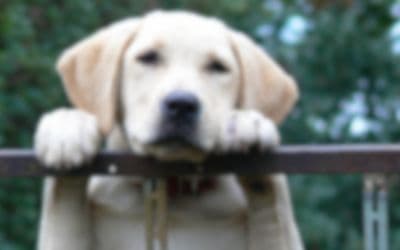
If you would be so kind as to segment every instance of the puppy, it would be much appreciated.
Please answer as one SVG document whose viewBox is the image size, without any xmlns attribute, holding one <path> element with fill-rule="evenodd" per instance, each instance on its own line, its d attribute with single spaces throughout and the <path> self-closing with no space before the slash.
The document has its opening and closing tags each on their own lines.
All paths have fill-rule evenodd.
<svg viewBox="0 0 400 250">
<path fill-rule="evenodd" d="M 77 109 L 59 109 L 44 115 L 39 122 L 35 137 L 35 149 L 40 160 L 47 166 L 55 168 L 78 167 L 94 158 L 104 137 L 108 150 L 129 151 L 139 155 L 150 155 L 162 160 L 180 160 L 201 161 L 209 152 L 243 152 L 252 147 L 268 150 L 279 145 L 278 124 L 284 119 L 296 101 L 298 94 L 294 80 L 259 47 L 242 33 L 232 30 L 216 19 L 181 11 L 156 11 L 142 17 L 123 20 L 102 29 L 67 49 L 58 60 L 57 68 L 69 98 Z M 170 194 L 168 221 L 169 250 L 202 250 L 206 249 L 231 250 L 299 250 L 303 249 L 293 214 L 287 182 L 284 175 L 274 175 L 249 178 L 226 175 L 203 180 L 207 185 L 194 196 L 185 192 Z M 145 238 L 142 179 L 137 177 L 114 177 L 92 176 L 88 178 L 47 178 L 45 182 L 38 248 L 42 250 L 145 250 Z"/>
</svg>

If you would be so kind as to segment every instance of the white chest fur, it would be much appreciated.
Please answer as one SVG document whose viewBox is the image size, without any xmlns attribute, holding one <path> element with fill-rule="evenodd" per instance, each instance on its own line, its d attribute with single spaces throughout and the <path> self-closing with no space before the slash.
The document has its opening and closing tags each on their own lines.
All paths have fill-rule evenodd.
<svg viewBox="0 0 400 250">
<path fill-rule="evenodd" d="M 241 250 L 246 248 L 246 212 L 247 204 L 243 193 L 234 176 L 218 177 L 217 188 L 199 196 L 184 196 L 171 200 L 169 205 L 168 228 L 169 249 L 180 250 L 190 250 L 218 249 Z M 143 196 L 135 184 L 138 180 L 134 178 L 106 177 L 93 177 L 89 184 L 89 197 L 93 203 L 95 244 L 97 250 L 110 250 L 114 249 L 123 250 L 145 250 L 144 210 L 143 205 Z"/>
</svg>

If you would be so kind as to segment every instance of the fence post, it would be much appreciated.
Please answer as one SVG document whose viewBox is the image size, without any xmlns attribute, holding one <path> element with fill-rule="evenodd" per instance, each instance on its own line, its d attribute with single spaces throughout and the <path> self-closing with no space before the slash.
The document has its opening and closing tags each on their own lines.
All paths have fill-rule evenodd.
<svg viewBox="0 0 400 250">
<path fill-rule="evenodd" d="M 383 175 L 374 175 L 370 174 L 364 176 L 363 206 L 364 242 L 365 250 L 389 250 L 388 241 L 388 190 L 386 177 Z"/>
</svg>

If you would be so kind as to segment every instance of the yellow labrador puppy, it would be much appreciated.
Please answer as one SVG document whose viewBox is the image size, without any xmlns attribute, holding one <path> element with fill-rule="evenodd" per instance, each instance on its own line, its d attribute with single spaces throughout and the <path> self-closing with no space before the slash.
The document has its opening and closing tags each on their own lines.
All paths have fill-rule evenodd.
<svg viewBox="0 0 400 250">
<path fill-rule="evenodd" d="M 224 152 L 243 151 L 255 146 L 263 150 L 271 149 L 279 144 L 278 124 L 283 120 L 297 99 L 297 88 L 293 79 L 258 46 L 242 33 L 232 30 L 216 19 L 179 11 L 170 12 L 156 11 L 142 17 L 123 20 L 102 29 L 68 49 L 60 56 L 57 67 L 68 96 L 77 109 L 59 109 L 43 116 L 39 123 L 35 137 L 35 149 L 40 160 L 48 166 L 59 168 L 74 167 L 91 160 L 95 156 L 103 137 L 107 140 L 107 148 L 113 150 L 130 150 L 136 154 L 151 155 L 163 160 L 186 159 L 200 161 L 208 152 Z M 276 175 L 254 178 L 238 178 L 230 175 L 201 180 L 199 195 L 193 196 L 184 191 L 178 195 L 170 190 L 169 235 L 169 249 L 174 250 L 299 250 L 303 249 L 293 214 L 288 187 L 285 176 Z M 45 184 L 38 250 L 144 250 L 145 246 L 142 182 L 140 178 L 94 176 L 89 178 L 48 178 Z"/>
</svg>

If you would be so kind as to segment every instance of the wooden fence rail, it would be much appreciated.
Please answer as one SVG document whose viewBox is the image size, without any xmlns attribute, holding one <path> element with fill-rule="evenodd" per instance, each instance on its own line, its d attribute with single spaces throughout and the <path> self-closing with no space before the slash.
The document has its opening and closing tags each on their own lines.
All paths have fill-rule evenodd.
<svg viewBox="0 0 400 250">
<path fill-rule="evenodd" d="M 97 174 L 116 175 L 132 175 L 148 177 L 159 177 L 200 174 L 205 175 L 215 175 L 227 173 L 235 173 L 241 175 L 253 175 L 273 173 L 330 174 L 337 174 L 400 173 L 400 145 L 372 145 L 310 145 L 282 146 L 272 152 L 262 154 L 258 153 L 229 155 L 211 155 L 205 162 L 198 164 L 183 162 L 161 162 L 151 158 L 139 157 L 129 153 L 102 152 L 94 159 L 93 163 L 88 166 L 68 171 L 55 171 L 42 167 L 35 157 L 32 150 L 8 149 L 0 150 L 0 177 L 40 177 L 48 175 L 63 176 L 71 176 Z M 363 196 L 363 206 L 364 244 L 365 250 L 389 250 L 388 239 L 388 209 L 387 186 L 366 174 Z"/>
<path fill-rule="evenodd" d="M 310 145 L 282 146 L 272 152 L 261 154 L 253 153 L 244 155 L 213 155 L 201 164 L 197 164 L 182 162 L 162 162 L 149 158 L 139 157 L 129 153 L 101 152 L 90 166 L 70 171 L 54 171 L 41 167 L 31 150 L 9 149 L 0 150 L 0 177 L 22 176 L 29 177 L 38 177 L 48 175 L 78 175 L 101 174 L 135 175 L 149 177 L 156 177 L 197 174 L 212 175 L 227 173 L 234 173 L 242 175 L 276 173 L 336 174 L 343 173 L 400 173 L 400 145 L 382 144 L 372 145 Z"/>
</svg>

